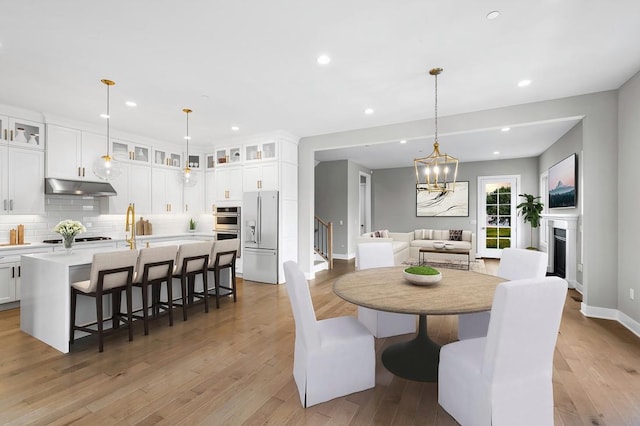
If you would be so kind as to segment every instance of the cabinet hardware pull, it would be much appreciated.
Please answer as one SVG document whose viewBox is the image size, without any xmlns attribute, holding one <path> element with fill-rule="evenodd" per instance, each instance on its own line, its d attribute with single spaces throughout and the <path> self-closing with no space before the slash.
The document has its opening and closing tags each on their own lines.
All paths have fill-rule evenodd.
<svg viewBox="0 0 640 426">
<path fill-rule="evenodd" d="M 21 266 L 18 266 L 18 277 L 21 277 Z"/>
<path fill-rule="evenodd" d="M 7 210 L 7 201 L 5 198 L 4 203 L 4 210 Z"/>
<path fill-rule="evenodd" d="M 10 208 L 10 210 L 13 210 L 13 200 L 12 198 L 9 202 Z"/>
<path fill-rule="evenodd" d="M 12 129 L 10 132 L 10 139 L 12 142 L 14 137 L 13 134 L 14 136 L 14 132 Z"/>
<path fill-rule="evenodd" d="M 12 267 L 12 278 L 15 278 L 15 267 Z"/>
<path fill-rule="evenodd" d="M 85 177 L 85 169 L 83 166 L 82 171 L 82 177 Z"/>
<path fill-rule="evenodd" d="M 257 157 L 258 159 L 262 159 L 262 151 L 258 151 L 257 153 Z"/>
<path fill-rule="evenodd" d="M 8 130 L 6 129 L 4 129 L 4 139 L 7 140 L 7 134 Z"/>
</svg>

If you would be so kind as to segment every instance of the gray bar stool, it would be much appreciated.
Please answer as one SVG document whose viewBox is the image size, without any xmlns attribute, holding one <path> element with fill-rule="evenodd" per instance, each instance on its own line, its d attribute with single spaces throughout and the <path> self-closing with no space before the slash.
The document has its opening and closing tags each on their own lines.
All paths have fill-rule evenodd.
<svg viewBox="0 0 640 426">
<path fill-rule="evenodd" d="M 175 245 L 140 249 L 138 258 L 135 276 L 132 283 L 133 286 L 141 288 L 142 298 L 142 316 L 133 312 L 132 317 L 144 320 L 144 334 L 148 336 L 149 300 L 148 288 L 151 287 L 152 291 L 152 306 L 151 306 L 153 317 L 157 317 L 162 309 L 168 311 L 169 321 L 169 325 L 173 326 L 172 280 L 172 276 L 174 268 L 174 264 L 178 250 L 178 245 Z M 161 288 L 162 283 L 166 283 L 167 299 L 166 303 L 160 301 Z"/>
<path fill-rule="evenodd" d="M 112 320 L 112 331 L 118 328 L 122 318 L 119 307 L 122 289 L 126 290 L 127 308 L 127 317 L 126 322 L 129 332 L 129 341 L 133 341 L 132 315 L 132 295 L 131 285 L 138 254 L 138 250 L 127 250 L 114 252 L 94 254 L 90 274 L 90 280 L 71 283 L 70 344 L 74 343 L 76 330 L 98 335 L 99 347 L 99 352 L 103 352 L 104 331 L 103 326 L 103 295 L 111 294 L 113 303 Z M 78 294 L 96 298 L 96 321 L 90 324 L 80 325 L 75 325 L 77 298 Z M 97 325 L 97 329 L 89 328 L 93 325 Z"/>
<path fill-rule="evenodd" d="M 194 293 L 195 284 L 195 280 L 198 275 L 202 275 L 203 285 L 207 289 L 207 269 L 213 241 L 205 241 L 201 242 L 181 244 L 178 249 L 177 258 L 172 278 L 180 280 L 181 288 L 181 295 L 182 303 L 174 303 L 174 306 L 182 306 L 183 312 L 183 320 L 187 321 L 187 308 L 194 303 L 194 296 L 204 299 L 205 310 L 208 314 L 209 309 L 208 298 Z"/>
</svg>

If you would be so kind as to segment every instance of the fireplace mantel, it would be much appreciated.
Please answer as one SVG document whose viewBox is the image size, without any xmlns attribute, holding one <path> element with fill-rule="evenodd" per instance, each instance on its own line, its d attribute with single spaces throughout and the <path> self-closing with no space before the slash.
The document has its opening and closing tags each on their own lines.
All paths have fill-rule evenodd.
<svg viewBox="0 0 640 426">
<path fill-rule="evenodd" d="M 577 281 L 577 268 L 578 264 L 577 259 L 578 228 L 579 214 L 551 214 L 547 213 L 541 215 L 543 219 L 547 221 L 548 237 L 549 242 L 553 241 L 553 232 L 554 228 L 562 229 L 566 230 L 566 274 L 565 278 L 570 286 L 582 291 L 582 287 Z M 548 254 L 551 270 L 554 270 L 553 260 L 554 258 L 554 246 L 550 242 L 547 246 Z"/>
</svg>

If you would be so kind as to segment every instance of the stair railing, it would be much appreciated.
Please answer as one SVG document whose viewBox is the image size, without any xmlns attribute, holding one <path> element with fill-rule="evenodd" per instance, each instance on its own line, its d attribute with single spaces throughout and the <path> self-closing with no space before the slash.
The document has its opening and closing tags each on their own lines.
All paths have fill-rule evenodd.
<svg viewBox="0 0 640 426">
<path fill-rule="evenodd" d="M 314 216 L 314 251 L 327 261 L 329 269 L 333 269 L 333 226 L 332 222 L 325 222 L 317 216 Z"/>
</svg>

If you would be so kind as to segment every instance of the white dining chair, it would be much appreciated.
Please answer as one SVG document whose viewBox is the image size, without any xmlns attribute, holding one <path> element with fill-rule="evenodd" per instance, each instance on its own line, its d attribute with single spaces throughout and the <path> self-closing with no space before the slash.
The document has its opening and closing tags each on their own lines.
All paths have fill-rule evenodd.
<svg viewBox="0 0 640 426">
<path fill-rule="evenodd" d="M 404 314 L 380 311 L 364 307 L 358 306 L 358 320 L 362 322 L 371 332 L 377 338 L 381 338 L 411 333 L 416 333 L 416 315 Z M 361 243 L 356 246 L 356 260 L 359 270 L 394 266 L 394 257 L 392 247 L 392 243 Z"/>
<path fill-rule="evenodd" d="M 497 287 L 493 301 L 491 317 L 487 336 L 450 343 L 441 348 L 438 375 L 438 402 L 460 425 L 499 426 L 527 426 L 554 425 L 552 376 L 554 351 L 567 292 L 567 282 L 559 277 L 546 277 L 505 282 Z"/>
<path fill-rule="evenodd" d="M 365 390 L 375 386 L 375 353 L 373 336 L 355 317 L 346 316 L 317 321 L 308 285 L 303 273 L 295 262 L 289 261 L 283 264 L 287 290 L 293 313 L 295 325 L 295 334 L 293 374 L 303 408 L 330 400 L 334 398 Z"/>
<path fill-rule="evenodd" d="M 534 250 L 514 248 L 503 249 L 496 276 L 510 280 L 545 277 L 548 259 L 548 253 Z M 488 328 L 491 311 L 475 313 L 458 315 L 458 336 L 459 340 L 467 339 L 486 336 Z"/>
</svg>

